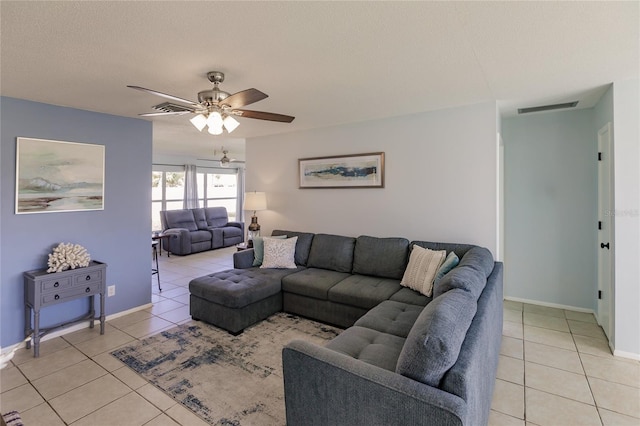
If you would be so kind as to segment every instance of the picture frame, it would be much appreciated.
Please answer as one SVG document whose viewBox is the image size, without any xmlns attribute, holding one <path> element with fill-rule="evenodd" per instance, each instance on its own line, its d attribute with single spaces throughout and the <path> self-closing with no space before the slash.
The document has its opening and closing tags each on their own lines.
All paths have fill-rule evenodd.
<svg viewBox="0 0 640 426">
<path fill-rule="evenodd" d="M 316 188 L 384 188 L 385 183 L 384 174 L 384 151 L 371 153 L 306 158 L 298 159 L 299 189 Z"/>
<path fill-rule="evenodd" d="M 104 210 L 105 156 L 105 149 L 104 145 L 18 137 L 16 144 L 16 185 L 15 214 L 24 214 L 64 212 L 96 210 Z"/>
</svg>

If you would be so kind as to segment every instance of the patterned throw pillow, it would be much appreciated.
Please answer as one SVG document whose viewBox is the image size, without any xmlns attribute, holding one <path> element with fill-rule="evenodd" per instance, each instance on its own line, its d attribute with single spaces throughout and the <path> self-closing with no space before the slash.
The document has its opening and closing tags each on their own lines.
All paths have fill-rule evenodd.
<svg viewBox="0 0 640 426">
<path fill-rule="evenodd" d="M 288 237 L 285 234 L 280 236 L 262 237 L 257 237 L 253 239 L 254 257 L 253 266 L 259 266 L 262 264 L 264 255 L 264 239 L 267 238 L 284 239 Z"/>
<path fill-rule="evenodd" d="M 425 295 L 431 297 L 433 289 L 433 283 L 435 276 L 444 260 L 446 255 L 446 250 L 436 251 L 424 248 L 417 245 L 413 245 L 409 261 L 402 280 L 400 284 L 403 286 L 408 287 Z"/>
<path fill-rule="evenodd" d="M 264 255 L 263 262 L 260 268 L 271 268 L 294 269 L 297 267 L 295 263 L 295 250 L 297 241 L 297 237 L 285 239 L 274 239 L 268 238 L 264 239 Z"/>
</svg>

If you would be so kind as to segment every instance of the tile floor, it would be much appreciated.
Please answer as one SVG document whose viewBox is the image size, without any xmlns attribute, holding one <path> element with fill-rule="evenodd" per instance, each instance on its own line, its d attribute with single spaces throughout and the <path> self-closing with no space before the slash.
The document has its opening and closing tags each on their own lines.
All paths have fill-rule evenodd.
<svg viewBox="0 0 640 426">
<path fill-rule="evenodd" d="M 177 425 L 204 425 L 204 422 L 133 372 L 108 353 L 113 349 L 190 320 L 188 309 L 188 282 L 194 277 L 231 267 L 234 247 L 183 257 L 162 255 L 159 260 L 163 292 L 158 291 L 156 277 L 152 281 L 152 307 L 108 321 L 105 334 L 100 337 L 98 329 L 84 329 L 41 343 L 41 357 L 35 360 L 29 350 L 19 348 L 9 364 L 0 371 L 0 411 L 18 410 L 27 426 L 48 425 L 146 425 L 150 426 Z M 593 315 L 576 312 L 505 301 L 504 312 L 503 341 L 490 420 L 490 425 L 640 425 L 640 362 L 611 356 L 601 328 L 596 325 Z"/>
</svg>

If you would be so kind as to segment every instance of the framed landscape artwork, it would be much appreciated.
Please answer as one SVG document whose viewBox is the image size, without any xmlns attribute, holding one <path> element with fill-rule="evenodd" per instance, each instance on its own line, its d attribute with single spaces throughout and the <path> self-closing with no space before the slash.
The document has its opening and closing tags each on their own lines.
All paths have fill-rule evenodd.
<svg viewBox="0 0 640 426">
<path fill-rule="evenodd" d="M 100 145 L 47 140 L 18 137 L 16 156 L 16 214 L 43 213 L 94 210 L 104 210 L 104 200 L 105 146 Z"/>
<path fill-rule="evenodd" d="M 299 188 L 384 188 L 384 152 L 373 153 L 299 159 Z"/>
</svg>

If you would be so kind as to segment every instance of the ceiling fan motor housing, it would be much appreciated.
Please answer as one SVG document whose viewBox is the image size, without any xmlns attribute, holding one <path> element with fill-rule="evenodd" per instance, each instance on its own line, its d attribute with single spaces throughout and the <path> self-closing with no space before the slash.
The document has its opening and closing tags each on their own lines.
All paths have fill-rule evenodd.
<svg viewBox="0 0 640 426">
<path fill-rule="evenodd" d="M 211 90 L 205 90 L 198 93 L 198 99 L 199 103 L 211 105 L 219 103 L 225 99 L 230 96 L 230 94 L 221 90 L 215 88 Z"/>
</svg>

